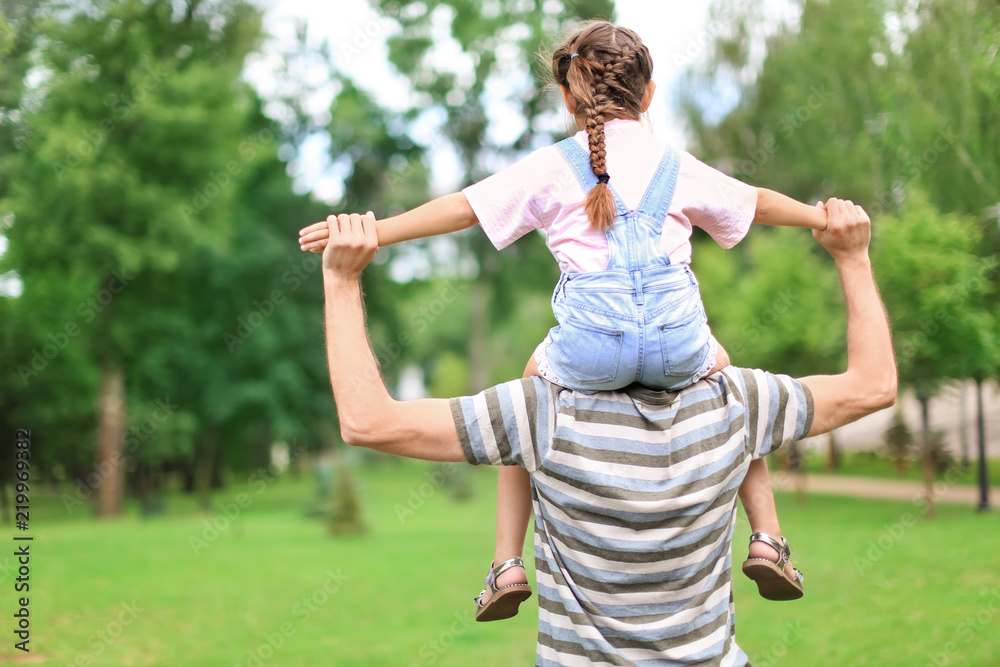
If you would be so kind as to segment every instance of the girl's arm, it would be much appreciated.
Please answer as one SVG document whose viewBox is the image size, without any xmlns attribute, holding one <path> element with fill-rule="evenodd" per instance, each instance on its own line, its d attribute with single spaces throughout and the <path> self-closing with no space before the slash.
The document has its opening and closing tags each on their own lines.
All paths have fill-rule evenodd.
<svg viewBox="0 0 1000 667">
<path fill-rule="evenodd" d="M 464 194 L 460 192 L 454 194 L 443 196 L 405 213 L 381 220 L 376 221 L 376 230 L 380 247 L 408 240 L 444 234 L 468 228 L 478 223 L 478 219 Z M 320 253 L 326 246 L 329 234 L 328 221 L 320 221 L 301 230 L 299 240 L 301 249 Z"/>
<path fill-rule="evenodd" d="M 757 188 L 757 202 L 754 223 L 769 225 L 802 227 L 818 230 L 824 230 L 827 226 L 827 215 L 825 207 L 806 205 L 775 191 L 763 188 Z"/>
</svg>

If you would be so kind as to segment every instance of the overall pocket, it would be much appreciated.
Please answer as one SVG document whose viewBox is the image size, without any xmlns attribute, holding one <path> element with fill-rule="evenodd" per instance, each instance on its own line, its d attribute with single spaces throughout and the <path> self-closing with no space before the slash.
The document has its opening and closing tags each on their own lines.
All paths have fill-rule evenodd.
<svg viewBox="0 0 1000 667">
<path fill-rule="evenodd" d="M 700 370 L 708 355 L 711 334 L 704 309 L 700 302 L 675 320 L 659 324 L 657 328 L 660 340 L 665 375 L 674 379 L 691 378 Z"/>
<path fill-rule="evenodd" d="M 624 334 L 622 330 L 611 328 L 594 322 L 584 321 L 575 315 L 561 318 L 561 324 L 550 331 L 551 344 L 547 352 L 550 364 L 555 372 L 575 388 L 585 389 L 590 386 L 612 382 L 617 375 Z"/>
</svg>

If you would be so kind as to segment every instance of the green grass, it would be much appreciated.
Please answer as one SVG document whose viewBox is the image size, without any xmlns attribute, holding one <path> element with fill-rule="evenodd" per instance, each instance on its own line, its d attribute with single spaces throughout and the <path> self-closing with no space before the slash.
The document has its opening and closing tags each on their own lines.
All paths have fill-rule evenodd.
<svg viewBox="0 0 1000 667">
<path fill-rule="evenodd" d="M 808 472 L 823 474 L 836 474 L 917 481 L 923 481 L 922 461 L 910 461 L 902 475 L 897 471 L 895 462 L 889 457 L 868 451 L 842 453 L 840 469 L 832 470 L 827 469 L 827 456 L 825 450 L 811 452 L 806 458 L 806 468 Z M 978 463 L 974 459 L 968 468 L 963 470 L 958 460 L 946 473 L 937 475 L 938 480 L 947 479 L 950 484 L 978 485 Z M 987 472 L 991 487 L 1000 487 L 1000 460 L 987 460 Z"/>
<path fill-rule="evenodd" d="M 365 469 L 363 492 L 370 533 L 362 537 L 333 539 L 318 520 L 305 518 L 303 511 L 312 492 L 310 483 L 283 479 L 264 488 L 232 487 L 215 499 L 218 508 L 245 492 L 251 503 L 213 539 L 189 500 L 170 497 L 170 514 L 146 521 L 134 515 L 113 523 L 87 520 L 80 509 L 68 516 L 57 497 L 34 499 L 31 576 L 32 652 L 57 665 L 357 666 L 512 666 L 533 664 L 537 609 L 533 602 L 514 620 L 487 624 L 472 623 L 472 596 L 478 592 L 492 547 L 494 475 L 489 469 L 472 471 L 476 495 L 470 503 L 455 503 L 445 491 L 422 486 L 428 498 L 401 521 L 397 510 L 419 496 L 428 465 L 411 463 Z M 758 667 L 765 665 L 931 665 L 934 654 L 950 649 L 949 665 L 995 665 L 1000 651 L 1000 596 L 1000 568 L 997 515 L 975 515 L 968 508 L 943 506 L 936 521 L 917 518 L 913 505 L 814 496 L 802 507 L 789 496 L 778 496 L 779 514 L 806 577 L 806 598 L 795 603 L 770 603 L 759 598 L 753 584 L 735 574 L 738 640 Z M 2 618 L 11 619 L 13 600 L 10 557 L 0 556 Z M 748 529 L 740 522 L 733 559 L 742 560 Z M 204 537 L 208 545 L 195 555 L 190 538 Z M 13 655 L 9 629 L 0 656 Z M 134 619 L 121 605 L 135 605 Z"/>
</svg>

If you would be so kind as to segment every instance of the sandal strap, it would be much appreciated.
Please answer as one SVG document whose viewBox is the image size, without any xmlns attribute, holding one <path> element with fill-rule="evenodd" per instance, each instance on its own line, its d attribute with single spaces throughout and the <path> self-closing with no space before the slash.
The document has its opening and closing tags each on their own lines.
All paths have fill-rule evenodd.
<svg viewBox="0 0 1000 667">
<path fill-rule="evenodd" d="M 756 532 L 751 535 L 750 542 L 761 541 L 777 551 L 779 555 L 778 560 L 774 565 L 783 570 L 789 559 L 791 553 L 784 536 L 780 542 L 768 534 L 761 532 Z"/>
<path fill-rule="evenodd" d="M 495 584 L 497 578 L 506 571 L 514 567 L 519 567 L 524 568 L 523 560 L 519 557 L 514 557 L 504 561 L 498 566 L 494 566 L 495 562 L 491 562 L 490 569 L 486 578 L 485 583 L 494 595 L 499 590 Z M 485 589 L 480 595 L 480 597 L 485 593 Z"/>
<path fill-rule="evenodd" d="M 519 557 L 514 557 L 504 561 L 498 566 L 492 569 L 492 573 L 494 581 L 502 574 L 512 568 L 517 567 L 524 568 L 523 560 Z"/>
</svg>

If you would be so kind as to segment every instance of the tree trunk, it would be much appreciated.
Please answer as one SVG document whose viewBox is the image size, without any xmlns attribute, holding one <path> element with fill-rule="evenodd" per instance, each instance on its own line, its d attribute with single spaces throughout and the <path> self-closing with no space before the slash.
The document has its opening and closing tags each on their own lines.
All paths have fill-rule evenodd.
<svg viewBox="0 0 1000 667">
<path fill-rule="evenodd" d="M 793 477 L 796 500 L 797 505 L 804 505 L 808 500 L 808 486 L 806 470 L 804 463 L 800 441 L 795 441 L 789 446 L 787 459 L 788 467 Z"/>
<path fill-rule="evenodd" d="M 365 533 L 368 529 L 363 516 L 354 463 L 350 455 L 346 456 L 338 455 L 335 460 L 336 485 L 331 499 L 328 526 L 333 535 L 353 535 Z"/>
<path fill-rule="evenodd" d="M 977 417 L 977 433 L 979 466 L 978 477 L 980 497 L 977 507 L 978 511 L 984 512 L 989 510 L 989 487 L 987 463 L 983 400 L 983 380 L 977 377 L 976 383 Z"/>
<path fill-rule="evenodd" d="M 967 407 L 967 383 L 964 379 L 960 384 L 960 416 L 959 425 L 960 441 L 962 470 L 967 470 L 970 464 L 968 431 L 966 423 Z"/>
<path fill-rule="evenodd" d="M 828 456 L 826 464 L 827 471 L 835 471 L 840 469 L 840 455 L 839 448 L 836 441 L 835 435 L 835 431 L 828 431 Z"/>
<path fill-rule="evenodd" d="M 141 511 L 144 516 L 149 516 L 152 512 L 153 505 L 152 498 L 152 490 L 151 471 L 147 465 L 142 463 L 138 464 L 134 473 L 135 487 L 135 491 L 140 503 Z"/>
<path fill-rule="evenodd" d="M 124 484 L 125 464 L 123 439 L 126 422 L 126 406 L 124 394 L 124 372 L 114 363 L 103 366 L 98 399 L 98 429 L 95 459 L 99 481 L 95 489 L 95 512 L 97 516 L 106 517 L 122 514 L 124 503 Z"/>
<path fill-rule="evenodd" d="M 925 490 L 925 511 L 928 517 L 936 516 L 936 509 L 934 495 L 934 464 L 930 429 L 929 406 L 930 396 L 917 394 L 921 406 L 922 428 L 923 466 Z"/>
<path fill-rule="evenodd" d="M 210 428 L 203 433 L 195 466 L 194 477 L 194 486 L 200 509 L 206 512 L 211 510 L 211 496 L 214 460 L 217 445 L 215 430 Z"/>
<path fill-rule="evenodd" d="M 194 492 L 196 488 L 196 468 L 193 462 L 187 461 L 180 465 L 180 472 L 182 480 L 182 488 L 185 493 L 189 494 Z"/>
</svg>

